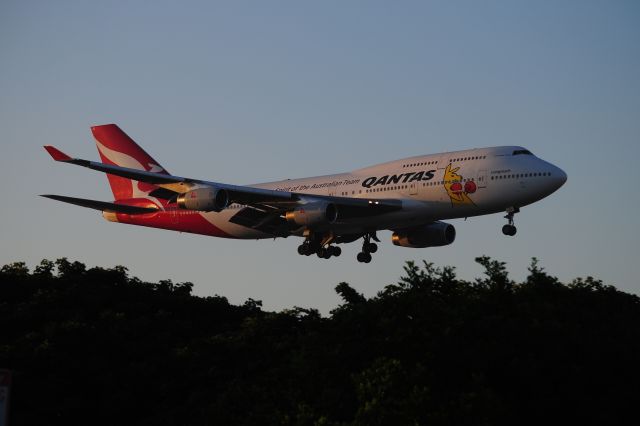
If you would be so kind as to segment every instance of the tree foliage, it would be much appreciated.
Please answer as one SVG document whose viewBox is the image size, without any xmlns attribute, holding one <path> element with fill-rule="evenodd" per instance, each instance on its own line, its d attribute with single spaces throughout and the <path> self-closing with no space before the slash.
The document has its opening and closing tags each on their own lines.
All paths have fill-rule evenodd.
<svg viewBox="0 0 640 426">
<path fill-rule="evenodd" d="M 66 259 L 44 260 L 31 272 L 24 262 L 6 265 L 0 269 L 0 367 L 13 370 L 12 425 L 65 424 L 207 425 L 212 424 L 342 425 L 433 424 L 534 424 L 556 422 L 613 424 L 627 417 L 640 404 L 640 299 L 590 277 L 565 284 L 548 275 L 533 258 L 528 277 L 520 284 L 510 280 L 504 263 L 482 256 L 475 260 L 485 268 L 485 276 L 470 283 L 457 278 L 454 268 L 407 262 L 403 278 L 368 299 L 344 282 L 335 287 L 343 302 L 325 318 L 317 310 L 296 307 L 278 312 L 263 311 L 261 302 L 251 299 L 236 307 L 222 297 L 193 297 L 193 284 L 163 280 L 152 284 L 129 276 L 126 267 L 92 268 Z"/>
</svg>

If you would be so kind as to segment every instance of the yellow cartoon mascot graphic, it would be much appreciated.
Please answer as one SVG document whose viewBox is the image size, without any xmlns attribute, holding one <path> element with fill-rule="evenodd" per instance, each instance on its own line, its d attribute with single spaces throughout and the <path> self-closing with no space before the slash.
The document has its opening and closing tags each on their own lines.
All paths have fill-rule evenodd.
<svg viewBox="0 0 640 426">
<path fill-rule="evenodd" d="M 460 205 L 476 205 L 469 196 L 469 194 L 475 193 L 477 189 L 475 182 L 471 180 L 468 180 L 463 184 L 464 179 L 461 175 L 457 174 L 460 168 L 453 168 L 450 163 L 445 170 L 444 179 L 444 186 L 451 201 L 453 206 Z"/>
</svg>

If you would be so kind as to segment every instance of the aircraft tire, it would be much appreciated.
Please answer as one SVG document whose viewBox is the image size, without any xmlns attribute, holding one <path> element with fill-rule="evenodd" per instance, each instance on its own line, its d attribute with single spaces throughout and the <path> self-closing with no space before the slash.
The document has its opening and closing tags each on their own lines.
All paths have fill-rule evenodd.
<svg viewBox="0 0 640 426">
<path fill-rule="evenodd" d="M 512 236 L 516 235 L 517 229 L 515 226 L 506 224 L 508 225 L 504 225 L 502 229 L 503 234 L 508 236 Z"/>
</svg>

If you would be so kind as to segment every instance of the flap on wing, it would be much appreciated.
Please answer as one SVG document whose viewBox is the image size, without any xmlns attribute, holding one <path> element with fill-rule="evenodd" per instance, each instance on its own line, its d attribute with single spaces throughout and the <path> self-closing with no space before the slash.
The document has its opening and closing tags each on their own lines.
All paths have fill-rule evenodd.
<svg viewBox="0 0 640 426">
<path fill-rule="evenodd" d="M 289 236 L 289 227 L 286 221 L 276 209 L 271 211 L 250 207 L 245 207 L 229 219 L 230 222 L 243 226 L 254 229 L 276 236 Z"/>
<path fill-rule="evenodd" d="M 90 208 L 97 210 L 129 214 L 139 214 L 152 213 L 158 211 L 159 208 L 132 206 L 124 204 L 120 204 L 86 199 L 46 194 L 48 195 L 40 195 L 43 197 L 71 204 L 83 207 Z"/>
</svg>

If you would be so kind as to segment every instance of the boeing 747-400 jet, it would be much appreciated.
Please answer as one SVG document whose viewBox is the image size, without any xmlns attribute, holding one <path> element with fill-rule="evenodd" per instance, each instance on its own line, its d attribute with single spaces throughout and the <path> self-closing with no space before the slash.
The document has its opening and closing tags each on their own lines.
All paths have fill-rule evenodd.
<svg viewBox="0 0 640 426">
<path fill-rule="evenodd" d="M 42 195 L 48 198 L 102 211 L 103 217 L 109 221 L 226 238 L 257 239 L 297 236 L 305 239 L 298 248 L 299 255 L 315 255 L 325 259 L 342 254 L 339 245 L 363 239 L 362 251 L 356 256 L 359 262 L 369 263 L 377 248 L 377 230 L 392 230 L 392 244 L 403 247 L 420 248 L 442 246 L 453 243 L 456 234 L 454 226 L 441 221 L 504 212 L 507 220 L 501 231 L 506 235 L 515 236 L 514 215 L 522 207 L 543 199 L 561 187 L 568 177 L 561 169 L 537 157 L 523 147 L 509 146 L 482 148 L 405 158 L 338 174 L 241 186 L 171 175 L 114 123 L 91 127 L 102 162 L 72 158 L 52 146 L 44 146 L 54 160 L 74 164 L 106 173 L 114 196 L 113 203 L 55 195 Z"/>
</svg>

